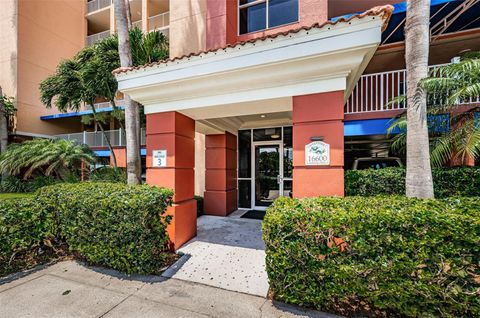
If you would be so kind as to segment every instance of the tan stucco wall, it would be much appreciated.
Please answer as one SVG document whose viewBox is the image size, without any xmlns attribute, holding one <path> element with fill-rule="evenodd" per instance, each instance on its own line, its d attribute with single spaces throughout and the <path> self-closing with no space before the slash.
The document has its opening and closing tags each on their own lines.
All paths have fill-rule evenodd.
<svg viewBox="0 0 480 318">
<path fill-rule="evenodd" d="M 206 0 L 170 0 L 170 56 L 173 57 L 200 51 L 205 50 L 206 46 L 206 20 L 207 16 L 206 7 Z"/>
<path fill-rule="evenodd" d="M 36 134 L 55 134 L 78 130 L 79 126 L 66 123 L 53 123 L 41 121 L 39 117 L 45 115 L 59 113 L 56 109 L 47 110 L 40 101 L 39 84 L 42 80 L 54 73 L 56 67 L 62 59 L 69 58 L 79 51 L 84 45 L 86 33 L 85 12 L 85 1 L 55 0 L 41 1 L 25 0 L 18 2 L 18 41 L 17 82 L 17 132 L 26 132 Z"/>
<path fill-rule="evenodd" d="M 0 85 L 3 89 L 3 93 L 9 96 L 16 97 L 16 84 L 17 62 L 17 11 L 16 0 L 1 0 L 0 19 Z"/>
<path fill-rule="evenodd" d="M 203 197 L 205 190 L 205 135 L 201 133 L 196 132 L 195 135 L 195 194 Z"/>
</svg>

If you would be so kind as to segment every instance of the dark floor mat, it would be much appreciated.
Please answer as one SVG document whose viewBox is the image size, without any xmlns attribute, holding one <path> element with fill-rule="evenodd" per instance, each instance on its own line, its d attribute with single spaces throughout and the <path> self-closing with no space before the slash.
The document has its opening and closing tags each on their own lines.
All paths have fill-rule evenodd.
<svg viewBox="0 0 480 318">
<path fill-rule="evenodd" d="M 241 218 L 255 219 L 259 220 L 263 220 L 265 215 L 265 211 L 254 210 L 250 210 L 241 216 Z"/>
</svg>

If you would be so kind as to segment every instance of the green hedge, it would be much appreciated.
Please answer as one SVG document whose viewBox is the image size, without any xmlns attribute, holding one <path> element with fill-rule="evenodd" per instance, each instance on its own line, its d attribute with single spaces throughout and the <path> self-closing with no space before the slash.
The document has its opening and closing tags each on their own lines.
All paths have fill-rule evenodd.
<svg viewBox="0 0 480 318">
<path fill-rule="evenodd" d="M 405 168 L 387 168 L 377 170 L 370 169 L 364 170 L 353 170 L 345 171 L 345 194 L 348 196 L 404 195 L 405 195 Z M 435 197 L 439 198 L 445 198 L 453 196 L 480 196 L 480 167 L 463 167 L 459 168 L 433 168 L 432 173 L 434 184 Z"/>
<path fill-rule="evenodd" d="M 52 231 L 54 231 L 52 219 L 38 203 L 34 199 L 28 198 L 20 199 L 0 200 L 0 276 L 2 276 L 20 269 L 36 265 L 37 259 L 42 254 L 46 253 L 53 238 Z"/>
<path fill-rule="evenodd" d="M 480 317 L 480 298 L 478 294 L 480 286 L 480 199 L 469 198 L 438 200 L 421 200 L 395 196 L 390 197 L 363 197 L 299 199 L 279 198 L 267 211 L 263 224 L 263 237 L 266 244 L 266 264 L 271 289 L 275 298 L 290 303 L 348 315 L 352 314 L 423 317 Z M 342 238 L 346 243 L 344 252 L 339 246 L 328 244 L 335 238 Z"/>
<path fill-rule="evenodd" d="M 58 246 L 67 244 L 69 249 L 76 255 L 91 263 L 108 267 L 127 273 L 156 273 L 172 259 L 173 254 L 167 252 L 168 237 L 166 228 L 170 218 L 165 216 L 166 207 L 171 204 L 173 194 L 171 190 L 148 186 L 132 186 L 116 183 L 88 183 L 68 184 L 64 183 L 40 188 L 32 199 L 0 200 L 0 276 L 15 271 L 22 263 L 24 269 L 35 265 L 43 250 L 52 247 L 56 252 Z"/>
<path fill-rule="evenodd" d="M 127 273 L 155 273 L 172 257 L 170 253 L 166 253 L 168 241 L 166 230 L 170 218 L 165 216 L 166 208 L 172 203 L 173 191 L 150 186 L 131 186 L 115 183 L 81 183 L 79 184 L 61 184 L 40 189 L 37 193 L 37 199 L 50 213 L 54 213 L 58 216 L 59 232 L 68 245 L 70 250 L 77 253 L 92 263 L 109 267 Z"/>
</svg>

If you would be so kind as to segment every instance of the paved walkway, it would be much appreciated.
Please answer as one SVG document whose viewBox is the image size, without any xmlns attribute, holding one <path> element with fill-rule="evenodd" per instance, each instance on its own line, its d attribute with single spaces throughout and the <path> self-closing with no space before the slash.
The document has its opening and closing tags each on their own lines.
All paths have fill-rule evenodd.
<svg viewBox="0 0 480 318">
<path fill-rule="evenodd" d="M 165 272 L 163 276 L 199 283 L 248 294 L 266 297 L 269 289 L 267 275 L 265 269 L 265 250 L 261 229 L 261 220 L 241 219 L 237 216 L 242 212 L 238 212 L 229 217 L 202 216 L 198 219 L 197 236 L 181 248 L 179 252 L 184 254 L 177 263 Z"/>
<path fill-rule="evenodd" d="M 19 278 L 0 279 L 0 317 L 34 317 L 39 318 L 74 317 L 78 318 L 117 317 L 219 317 L 238 318 L 260 317 L 269 318 L 310 317 L 325 318 L 334 316 L 312 311 L 304 311 L 282 304 L 272 302 L 260 297 L 233 292 L 200 284 L 154 276 L 137 276 L 127 277 L 114 271 L 91 267 L 87 267 L 73 261 L 65 261 Z"/>
</svg>

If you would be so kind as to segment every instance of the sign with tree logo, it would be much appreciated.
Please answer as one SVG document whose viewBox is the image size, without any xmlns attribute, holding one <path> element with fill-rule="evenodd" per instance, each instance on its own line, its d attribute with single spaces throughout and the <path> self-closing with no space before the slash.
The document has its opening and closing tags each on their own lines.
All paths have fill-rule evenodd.
<svg viewBox="0 0 480 318">
<path fill-rule="evenodd" d="M 330 165 L 330 145 L 324 142 L 320 141 L 315 141 L 310 143 L 305 146 L 305 165 Z"/>
</svg>

